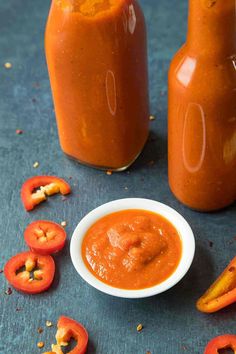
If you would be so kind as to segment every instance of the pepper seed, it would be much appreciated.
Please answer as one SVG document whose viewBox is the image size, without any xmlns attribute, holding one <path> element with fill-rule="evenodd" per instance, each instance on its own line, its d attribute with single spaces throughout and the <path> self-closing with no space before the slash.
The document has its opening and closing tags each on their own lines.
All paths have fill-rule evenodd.
<svg viewBox="0 0 236 354">
<path fill-rule="evenodd" d="M 36 161 L 33 165 L 34 168 L 38 168 L 39 166 L 39 162 Z"/>
<path fill-rule="evenodd" d="M 43 348 L 44 346 L 44 342 L 38 342 L 37 345 L 38 348 Z"/>
<path fill-rule="evenodd" d="M 11 69 L 12 68 L 12 64 L 10 62 L 6 62 L 4 65 L 6 69 Z"/>
<path fill-rule="evenodd" d="M 53 325 L 51 321 L 46 321 L 46 326 L 48 327 L 52 327 Z"/>
<path fill-rule="evenodd" d="M 154 121 L 156 119 L 154 115 L 150 115 L 149 118 L 150 121 Z"/>
<path fill-rule="evenodd" d="M 142 323 L 141 325 L 140 323 L 137 327 L 137 331 L 140 332 L 142 331 L 143 327 Z"/>
</svg>

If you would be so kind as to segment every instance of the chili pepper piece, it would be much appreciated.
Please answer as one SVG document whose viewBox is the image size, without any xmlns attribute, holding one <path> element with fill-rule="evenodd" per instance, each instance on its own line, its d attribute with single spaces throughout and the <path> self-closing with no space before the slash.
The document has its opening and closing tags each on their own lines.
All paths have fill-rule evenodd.
<svg viewBox="0 0 236 354">
<path fill-rule="evenodd" d="M 9 286 L 8 288 L 5 292 L 6 295 L 11 295 L 12 294 L 12 290 Z"/>
<path fill-rule="evenodd" d="M 196 305 L 199 311 L 209 313 L 215 312 L 235 302 L 236 302 L 236 256 L 226 268 L 223 272 L 198 301 Z"/>
<path fill-rule="evenodd" d="M 231 335 L 227 334 L 225 335 L 219 336 L 211 340 L 207 345 L 205 349 L 204 354 L 218 354 L 220 349 L 232 349 L 234 352 L 236 354 L 236 335 Z"/>
<path fill-rule="evenodd" d="M 75 321 L 74 320 L 64 316 L 59 317 L 58 326 L 58 330 L 56 335 L 57 343 L 59 344 L 64 342 L 69 342 L 70 339 L 73 338 L 78 342 L 75 348 L 67 354 L 83 354 L 86 352 L 88 341 L 88 334 L 85 328 L 79 323 Z"/>
<path fill-rule="evenodd" d="M 35 206 L 46 200 L 46 197 L 54 194 L 61 193 L 62 195 L 66 195 L 70 193 L 71 189 L 68 183 L 64 180 L 58 177 L 54 176 L 35 176 L 25 181 L 22 187 L 21 192 L 21 198 L 24 206 L 27 211 L 33 210 Z"/>
<path fill-rule="evenodd" d="M 19 129 L 17 129 L 16 132 L 17 135 L 19 135 L 23 134 L 23 130 Z"/>
<path fill-rule="evenodd" d="M 45 291 L 49 288 L 52 283 L 54 277 L 55 271 L 55 264 L 53 258 L 50 256 L 44 256 L 32 253 L 33 252 L 23 252 L 18 254 L 13 257 L 7 262 L 5 266 L 4 271 L 5 276 L 8 281 L 16 290 L 29 294 L 35 294 L 40 293 Z M 20 269 L 26 266 L 27 263 L 34 262 L 36 269 L 41 271 L 41 279 L 35 279 L 31 277 L 30 271 L 25 270 L 25 271 L 20 272 Z"/>
<path fill-rule="evenodd" d="M 42 353 L 45 354 L 64 354 L 63 351 L 62 351 L 60 346 L 58 345 L 52 345 L 52 351 L 50 352 Z"/>
<path fill-rule="evenodd" d="M 60 346 L 58 345 L 52 345 L 52 350 L 53 352 L 51 353 L 60 354 L 64 354 L 63 351 L 62 351 Z"/>
<path fill-rule="evenodd" d="M 24 238 L 26 243 L 31 250 L 32 251 L 41 255 L 50 255 L 54 253 L 58 252 L 63 249 L 66 241 L 66 233 L 63 227 L 58 224 L 51 221 L 43 220 L 39 220 L 33 222 L 26 227 L 24 234 Z"/>
<path fill-rule="evenodd" d="M 57 344 L 56 345 L 52 345 L 52 350 L 53 351 L 44 353 L 45 354 L 63 354 L 62 349 L 61 351 L 61 346 L 67 346 L 72 337 L 74 339 L 78 342 L 74 349 L 73 349 L 67 354 L 85 354 L 87 349 L 88 341 L 88 334 L 85 328 L 79 323 L 70 318 L 63 316 L 61 316 L 58 321 L 57 325 L 58 329 L 56 335 Z"/>
</svg>

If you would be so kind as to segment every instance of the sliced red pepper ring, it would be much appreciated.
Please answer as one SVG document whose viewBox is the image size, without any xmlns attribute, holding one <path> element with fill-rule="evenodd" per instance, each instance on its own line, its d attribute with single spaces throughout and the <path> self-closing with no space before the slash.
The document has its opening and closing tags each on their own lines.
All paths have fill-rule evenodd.
<svg viewBox="0 0 236 354">
<path fill-rule="evenodd" d="M 35 294 L 40 293 L 47 290 L 53 282 L 55 271 L 55 264 L 53 258 L 50 256 L 44 256 L 32 253 L 31 251 L 17 254 L 8 261 L 5 266 L 4 271 L 5 276 L 9 283 L 16 289 L 22 292 L 30 294 Z"/>
<path fill-rule="evenodd" d="M 43 354 L 63 354 L 61 347 L 63 347 L 67 346 L 72 338 L 77 342 L 77 344 L 74 349 L 67 353 L 69 354 L 85 354 L 87 349 L 88 341 L 88 334 L 85 328 L 79 323 L 70 318 L 63 316 L 62 315 L 59 319 L 57 326 L 58 328 L 56 335 L 56 339 L 57 343 L 56 345 L 52 345 L 52 351 L 50 352 L 46 352 Z"/>
<path fill-rule="evenodd" d="M 30 178 L 24 182 L 21 191 L 21 196 L 24 207 L 28 211 L 32 210 L 37 205 L 46 200 L 46 197 L 59 193 L 66 195 L 70 193 L 71 189 L 68 183 L 64 180 L 58 177 L 54 176 L 37 176 Z"/>
<path fill-rule="evenodd" d="M 230 263 L 224 271 L 212 285 L 205 293 L 197 302 L 197 306 L 198 310 L 202 312 L 209 313 L 215 312 L 235 302 L 236 302 L 236 256 Z"/>
<path fill-rule="evenodd" d="M 41 255 L 49 255 L 60 251 L 64 247 L 66 240 L 66 233 L 63 227 L 51 221 L 41 220 L 30 223 L 26 229 L 24 233 L 24 238 L 26 243 L 32 251 Z"/>
<path fill-rule="evenodd" d="M 236 354 L 236 335 L 231 335 L 227 334 L 225 335 L 219 336 L 211 340 L 208 344 L 205 349 L 204 354 L 218 354 L 220 349 L 232 349 L 234 352 Z"/>
</svg>

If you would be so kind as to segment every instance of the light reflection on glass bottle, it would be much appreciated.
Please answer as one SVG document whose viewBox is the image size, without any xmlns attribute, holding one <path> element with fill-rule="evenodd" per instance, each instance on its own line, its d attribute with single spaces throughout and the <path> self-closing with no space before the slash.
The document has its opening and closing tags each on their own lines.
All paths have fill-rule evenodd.
<svg viewBox="0 0 236 354">
<path fill-rule="evenodd" d="M 211 2 L 207 0 L 189 0 L 189 29 L 186 43 L 173 58 L 169 73 L 169 103 L 168 126 L 168 145 L 169 181 L 172 191 L 180 201 L 192 208 L 204 211 L 220 209 L 236 201 L 236 65 L 236 4 L 234 0 L 223 1 L 219 0 Z"/>
<path fill-rule="evenodd" d="M 130 166 L 141 152 L 147 139 L 149 130 L 149 105 L 146 31 L 144 15 L 137 0 L 52 0 L 51 10 L 48 19 L 45 38 L 46 54 L 61 146 L 64 153 L 78 161 L 94 167 L 118 171 L 123 170 Z"/>
</svg>

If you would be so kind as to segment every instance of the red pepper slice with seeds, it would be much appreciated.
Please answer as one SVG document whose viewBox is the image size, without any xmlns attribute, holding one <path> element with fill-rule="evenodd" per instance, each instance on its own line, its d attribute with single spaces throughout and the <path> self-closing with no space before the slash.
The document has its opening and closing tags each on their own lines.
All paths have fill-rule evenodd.
<svg viewBox="0 0 236 354">
<path fill-rule="evenodd" d="M 66 241 L 66 233 L 63 227 L 51 221 L 39 220 L 40 221 L 35 221 L 30 224 L 26 229 L 24 233 L 24 238 L 26 243 L 31 250 L 31 251 L 41 255 L 49 255 L 58 252 L 63 249 Z"/>
<path fill-rule="evenodd" d="M 20 253 L 11 258 L 6 264 L 4 270 L 5 277 L 8 281 L 15 289 L 28 294 L 35 294 L 43 292 L 47 290 L 51 285 L 53 281 L 55 272 L 55 264 L 53 258 L 50 256 L 45 256 L 39 255 L 29 251 Z"/>
<path fill-rule="evenodd" d="M 86 330 L 81 324 L 70 318 L 63 316 L 62 315 L 59 319 L 57 326 L 58 328 L 56 335 L 57 344 L 56 345 L 52 345 L 52 351 L 50 352 L 46 352 L 43 354 L 63 354 L 61 347 L 67 346 L 68 345 L 70 340 L 73 339 L 77 342 L 77 344 L 74 349 L 67 353 L 69 354 L 85 354 L 87 349 L 88 341 L 88 334 Z"/>
<path fill-rule="evenodd" d="M 236 256 L 229 264 L 223 272 L 218 278 L 203 295 L 197 302 L 196 306 L 199 311 L 206 313 L 212 313 L 222 309 L 227 306 L 232 304 L 232 303 L 236 302 Z"/>
<path fill-rule="evenodd" d="M 46 200 L 46 197 L 59 193 L 66 195 L 72 192 L 69 184 L 64 180 L 58 177 L 54 176 L 35 176 L 25 181 L 22 187 L 21 192 L 21 198 L 24 206 L 27 211 L 33 210 L 35 206 Z"/>
<path fill-rule="evenodd" d="M 218 354 L 221 349 L 229 349 L 233 350 L 235 354 L 236 354 L 236 335 L 231 335 L 227 334 L 225 335 L 219 336 L 211 340 L 208 344 L 205 349 L 204 354 Z"/>
</svg>

